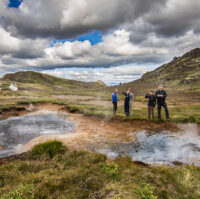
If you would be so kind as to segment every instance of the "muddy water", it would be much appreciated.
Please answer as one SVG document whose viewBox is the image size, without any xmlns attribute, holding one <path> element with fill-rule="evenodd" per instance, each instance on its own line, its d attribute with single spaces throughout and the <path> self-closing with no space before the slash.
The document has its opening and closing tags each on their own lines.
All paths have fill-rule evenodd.
<svg viewBox="0 0 200 199">
<path fill-rule="evenodd" d="M 56 112 L 44 111 L 42 112 L 36 112 L 32 114 L 26 115 L 27 116 L 14 117 L 1 121 L 0 122 L 0 144 L 3 148 L 0 152 L 0 157 L 5 157 L 9 155 L 15 154 L 16 150 L 24 144 L 28 142 L 33 139 L 42 135 L 50 135 L 65 134 L 73 132 L 75 127 L 75 124 L 67 118 L 67 115 L 61 114 Z"/>
<path fill-rule="evenodd" d="M 114 145 L 96 149 L 96 151 L 107 155 L 112 158 L 114 158 L 119 155 L 123 156 L 127 156 L 131 157 L 133 161 L 140 161 L 151 164 L 155 163 L 162 164 L 171 164 L 176 161 L 184 163 L 197 165 L 200 166 L 200 136 L 196 129 L 193 125 L 192 130 L 186 131 L 184 130 L 179 133 L 163 132 L 156 134 L 150 135 L 144 131 L 137 132 L 135 135 L 137 141 L 132 143 L 128 143 L 114 144 Z"/>
</svg>

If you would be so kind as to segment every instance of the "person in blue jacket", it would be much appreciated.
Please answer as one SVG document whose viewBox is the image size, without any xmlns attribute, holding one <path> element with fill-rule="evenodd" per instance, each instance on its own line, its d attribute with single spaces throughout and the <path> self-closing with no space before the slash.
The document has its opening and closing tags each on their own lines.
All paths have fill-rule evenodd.
<svg viewBox="0 0 200 199">
<path fill-rule="evenodd" d="M 116 114 L 117 110 L 117 103 L 118 101 L 117 96 L 118 90 L 116 89 L 114 89 L 114 91 L 112 95 L 113 111 L 113 114 Z"/>
</svg>

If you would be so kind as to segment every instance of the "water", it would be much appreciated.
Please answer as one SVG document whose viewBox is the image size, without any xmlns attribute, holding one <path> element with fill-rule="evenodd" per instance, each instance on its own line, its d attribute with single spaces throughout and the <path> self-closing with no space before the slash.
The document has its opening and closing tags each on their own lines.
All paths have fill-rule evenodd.
<svg viewBox="0 0 200 199">
<path fill-rule="evenodd" d="M 135 161 L 141 161 L 146 163 L 171 164 L 174 162 L 181 162 L 200 166 L 200 135 L 198 126 L 194 124 L 180 125 L 180 133 L 163 132 L 152 134 L 151 135 L 144 131 L 136 132 L 132 136 L 136 138 L 136 141 L 123 143 L 107 144 L 107 146 L 95 146 L 94 151 L 102 153 L 112 158 L 116 157 L 119 155 L 124 156 L 128 155 Z M 18 148 L 33 139 L 42 135 L 59 135 L 74 132 L 75 124 L 66 117 L 68 116 L 57 112 L 46 112 L 42 111 L 30 114 L 26 116 L 17 117 L 13 117 L 6 120 L 0 121 L 0 146 L 3 146 L 3 150 L 0 150 L 0 157 L 5 157 L 9 155 L 15 154 Z"/>
<path fill-rule="evenodd" d="M 144 131 L 142 131 L 135 134 L 137 141 L 132 143 L 125 143 L 117 144 L 110 146 L 105 147 L 107 148 L 100 148 L 96 149 L 96 151 L 107 155 L 113 159 L 119 155 L 123 156 L 127 155 L 132 158 L 132 160 L 136 161 L 140 161 L 151 164 L 155 163 L 158 164 L 171 164 L 174 162 L 180 162 L 200 166 L 200 136 L 195 133 L 190 133 L 192 132 L 186 133 L 185 132 L 179 133 L 163 132 L 156 134 L 150 135 Z"/>
<path fill-rule="evenodd" d="M 3 150 L 0 150 L 0 157 L 5 157 L 9 155 L 15 154 L 15 151 L 21 146 L 33 139 L 42 135 L 49 135 L 64 134 L 69 133 L 74 131 L 75 125 L 73 122 L 66 118 L 66 115 L 62 114 L 58 114 L 57 112 L 36 112 L 36 113 L 25 116 L 18 117 L 14 117 L 1 121 L 0 122 L 0 145 L 3 146 Z"/>
</svg>

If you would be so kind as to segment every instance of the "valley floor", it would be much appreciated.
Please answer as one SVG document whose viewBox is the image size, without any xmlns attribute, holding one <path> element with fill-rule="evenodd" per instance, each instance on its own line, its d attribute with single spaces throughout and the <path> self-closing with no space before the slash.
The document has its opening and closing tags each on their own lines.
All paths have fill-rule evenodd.
<svg viewBox="0 0 200 199">
<path fill-rule="evenodd" d="M 145 130 L 150 133 L 164 130 L 168 130 L 174 132 L 179 132 L 179 127 L 176 122 L 189 122 L 200 123 L 200 106 L 198 102 L 191 103 L 187 102 L 179 103 L 173 100 L 168 103 L 171 115 L 171 121 L 146 121 L 147 112 L 146 103 L 143 96 L 136 97 L 134 104 L 134 114 L 128 118 L 124 116 L 123 109 L 123 98 L 119 96 L 120 100 L 118 113 L 117 116 L 112 117 L 112 105 L 108 94 L 104 93 L 98 97 L 91 95 L 53 95 L 49 97 L 30 96 L 30 98 L 22 96 L 0 96 L 1 102 L 0 108 L 1 112 L 0 117 L 1 120 L 14 116 L 26 115 L 29 111 L 46 110 L 64 112 L 68 112 L 68 117 L 77 124 L 77 128 L 73 134 L 56 138 L 66 144 L 68 150 L 63 154 L 58 154 L 52 160 L 45 156 L 34 158 L 29 158 L 29 152 L 23 155 L 14 157 L 9 160 L 4 159 L 0 168 L 0 198 L 27 198 L 67 198 L 71 199 L 92 198 L 108 198 L 112 199 L 131 198 L 142 199 L 146 198 L 151 199 L 196 199 L 200 197 L 200 171 L 198 167 L 185 165 L 173 166 L 152 166 L 132 162 L 129 158 L 119 158 L 111 160 L 102 155 L 90 152 L 97 146 L 106 146 L 108 143 L 127 142 L 135 138 L 129 134 L 141 130 Z M 21 152 L 30 150 L 33 145 L 52 139 L 54 140 L 56 136 L 42 136 L 31 141 L 22 148 Z"/>
</svg>

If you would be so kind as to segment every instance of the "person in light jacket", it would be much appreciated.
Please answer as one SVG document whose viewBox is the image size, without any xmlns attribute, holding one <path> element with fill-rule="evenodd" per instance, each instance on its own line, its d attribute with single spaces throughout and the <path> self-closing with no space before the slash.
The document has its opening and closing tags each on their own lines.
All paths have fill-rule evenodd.
<svg viewBox="0 0 200 199">
<path fill-rule="evenodd" d="M 129 105 L 129 110 L 130 108 L 129 112 L 131 116 L 133 113 L 133 106 L 134 94 L 131 90 L 131 88 L 129 88 L 128 90 L 129 92 L 130 98 Z"/>
</svg>

